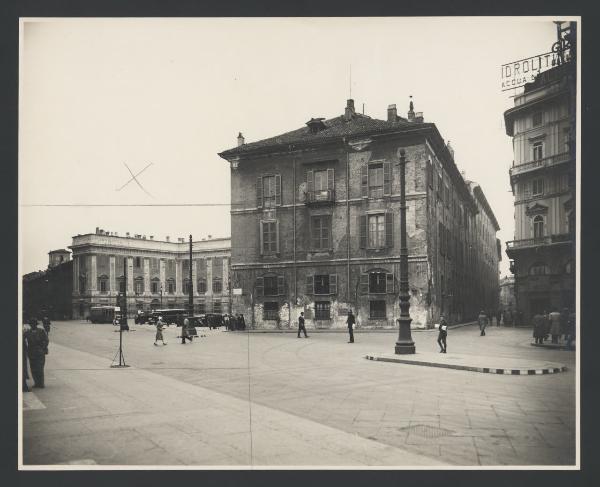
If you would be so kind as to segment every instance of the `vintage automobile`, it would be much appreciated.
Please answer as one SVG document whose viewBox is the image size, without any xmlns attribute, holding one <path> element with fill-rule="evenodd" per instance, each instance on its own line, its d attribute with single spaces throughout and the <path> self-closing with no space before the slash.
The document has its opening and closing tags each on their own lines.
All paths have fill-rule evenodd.
<svg viewBox="0 0 600 487">
<path fill-rule="evenodd" d="M 114 306 L 94 306 L 90 308 L 90 321 L 93 323 L 113 323 L 115 318 L 115 313 L 118 308 Z"/>
</svg>

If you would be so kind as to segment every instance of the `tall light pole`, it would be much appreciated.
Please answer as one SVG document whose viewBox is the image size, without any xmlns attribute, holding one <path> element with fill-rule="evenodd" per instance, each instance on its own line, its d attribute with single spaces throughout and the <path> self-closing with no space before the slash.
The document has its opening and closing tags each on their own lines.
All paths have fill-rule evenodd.
<svg viewBox="0 0 600 487">
<path fill-rule="evenodd" d="M 193 315 L 193 292 L 192 269 L 192 235 L 189 235 L 189 275 L 188 298 L 188 316 L 191 318 Z"/>
<path fill-rule="evenodd" d="M 400 197 L 400 277 L 399 281 L 400 285 L 399 295 L 400 305 L 400 318 L 397 320 L 399 324 L 399 334 L 395 346 L 395 354 L 415 354 L 415 345 L 412 339 L 410 325 L 412 320 L 409 311 L 410 305 L 409 300 L 410 300 L 408 276 L 408 256 L 407 243 L 406 220 L 406 197 L 405 192 L 406 182 L 405 178 L 406 162 L 404 149 L 399 149 L 398 153 L 399 157 L 400 177 L 401 192 Z"/>
</svg>

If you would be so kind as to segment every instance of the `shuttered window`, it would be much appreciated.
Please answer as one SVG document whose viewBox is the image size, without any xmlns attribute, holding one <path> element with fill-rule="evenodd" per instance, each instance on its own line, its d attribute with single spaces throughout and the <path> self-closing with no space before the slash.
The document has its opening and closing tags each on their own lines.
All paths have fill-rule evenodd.
<svg viewBox="0 0 600 487">
<path fill-rule="evenodd" d="M 258 177 L 256 186 L 257 192 L 257 204 L 258 208 L 270 208 L 281 204 L 281 175 L 270 175 L 268 176 L 264 176 Z"/>
<path fill-rule="evenodd" d="M 279 252 L 279 221 L 260 221 L 260 244 L 261 254 L 264 255 L 274 254 Z"/>
<path fill-rule="evenodd" d="M 331 215 L 319 215 L 317 216 L 313 216 L 311 221 L 312 233 L 312 248 L 318 250 L 327 250 L 331 248 Z"/>
<path fill-rule="evenodd" d="M 285 294 L 285 280 L 284 276 L 264 276 L 262 277 L 258 277 L 256 281 L 256 296 L 277 296 Z"/>
</svg>

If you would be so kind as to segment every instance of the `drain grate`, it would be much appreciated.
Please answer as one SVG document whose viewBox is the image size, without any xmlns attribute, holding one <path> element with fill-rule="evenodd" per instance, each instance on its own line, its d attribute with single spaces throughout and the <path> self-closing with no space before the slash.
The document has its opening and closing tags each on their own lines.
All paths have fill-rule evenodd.
<svg viewBox="0 0 600 487">
<path fill-rule="evenodd" d="M 424 438 L 435 438 L 447 436 L 451 435 L 453 431 L 431 425 L 419 424 L 406 427 L 400 428 L 401 431 L 406 431 L 410 434 L 414 434 L 420 436 Z"/>
</svg>

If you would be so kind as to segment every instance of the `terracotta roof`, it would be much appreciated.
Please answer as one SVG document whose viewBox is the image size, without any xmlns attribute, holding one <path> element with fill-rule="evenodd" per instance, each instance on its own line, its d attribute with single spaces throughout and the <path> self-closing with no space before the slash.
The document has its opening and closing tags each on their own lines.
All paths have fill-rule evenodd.
<svg viewBox="0 0 600 487">
<path fill-rule="evenodd" d="M 309 145 L 348 136 L 355 136 L 396 131 L 406 128 L 412 129 L 431 125 L 432 124 L 410 122 L 400 118 L 396 123 L 377 119 L 361 114 L 355 113 L 350 120 L 346 120 L 344 115 L 322 121 L 326 128 L 314 133 L 307 126 L 276 136 L 243 145 L 224 151 L 218 154 L 224 158 L 257 150 L 271 148 L 293 144 Z"/>
</svg>

